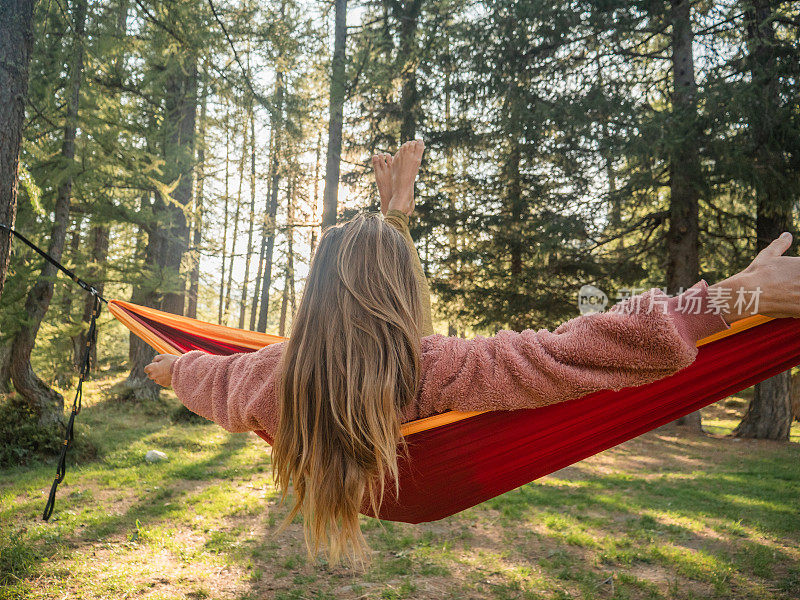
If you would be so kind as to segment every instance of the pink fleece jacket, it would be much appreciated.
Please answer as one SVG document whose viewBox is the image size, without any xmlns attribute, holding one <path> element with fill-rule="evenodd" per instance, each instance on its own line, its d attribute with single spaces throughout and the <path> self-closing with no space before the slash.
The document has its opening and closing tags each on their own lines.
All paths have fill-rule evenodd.
<svg viewBox="0 0 800 600">
<path fill-rule="evenodd" d="M 721 316 L 714 313 L 707 297 L 707 283 L 703 280 L 682 294 L 671 298 L 656 288 L 617 304 L 605 313 L 588 314 L 570 320 L 552 331 L 499 332 L 496 336 L 465 339 L 435 335 L 422 338 L 421 386 L 416 400 L 403 410 L 403 423 L 450 410 L 472 411 L 534 408 L 579 397 L 603 389 L 617 389 L 645 384 L 672 374 L 694 362 L 697 340 L 729 327 Z M 262 430 L 275 435 L 279 410 L 276 393 L 279 360 L 285 344 L 279 342 L 253 353 L 216 356 L 194 350 L 182 356 L 173 364 L 172 385 L 179 399 L 192 411 L 234 432 Z"/>
</svg>

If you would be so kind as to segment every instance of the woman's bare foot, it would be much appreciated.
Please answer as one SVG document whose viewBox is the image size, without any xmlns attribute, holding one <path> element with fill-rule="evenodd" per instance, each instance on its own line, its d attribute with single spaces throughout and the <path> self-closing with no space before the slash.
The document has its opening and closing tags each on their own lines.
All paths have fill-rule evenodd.
<svg viewBox="0 0 800 600">
<path fill-rule="evenodd" d="M 391 169 L 393 158 L 389 153 L 373 155 L 372 159 L 380 200 L 381 212 L 385 215 L 388 209 L 388 205 L 392 196 L 392 173 Z"/>
<path fill-rule="evenodd" d="M 420 140 L 415 140 L 404 143 L 395 155 L 391 168 L 392 178 L 392 195 L 388 205 L 388 209 L 395 209 L 409 215 L 414 211 L 414 186 L 418 173 L 425 144 Z"/>
</svg>

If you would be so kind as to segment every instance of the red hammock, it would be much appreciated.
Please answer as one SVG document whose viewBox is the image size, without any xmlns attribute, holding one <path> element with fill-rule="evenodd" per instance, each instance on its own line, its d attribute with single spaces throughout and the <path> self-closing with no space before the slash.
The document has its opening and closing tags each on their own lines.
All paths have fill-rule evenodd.
<svg viewBox="0 0 800 600">
<path fill-rule="evenodd" d="M 726 397 L 800 363 L 800 319 L 770 319 L 758 316 L 738 322 L 729 330 L 700 341 L 697 360 L 678 373 L 647 385 L 615 391 L 604 391 L 538 409 L 468 413 L 451 412 L 403 426 L 410 458 L 400 462 L 400 496 L 396 499 L 389 490 L 377 517 L 388 520 L 418 523 L 442 519 L 633 438 Z M 177 354 L 197 349 L 218 355 L 252 351 L 282 338 L 202 322 L 112 299 L 109 310 L 133 332 L 161 352 Z M 255 432 L 269 443 L 273 440 L 264 432 Z"/>
</svg>

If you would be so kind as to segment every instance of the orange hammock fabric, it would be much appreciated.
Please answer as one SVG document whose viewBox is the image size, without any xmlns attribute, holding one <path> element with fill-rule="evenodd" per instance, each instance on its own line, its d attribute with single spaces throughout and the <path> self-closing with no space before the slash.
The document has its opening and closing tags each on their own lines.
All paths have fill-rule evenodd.
<svg viewBox="0 0 800 600">
<path fill-rule="evenodd" d="M 452 411 L 405 424 L 402 430 L 410 456 L 400 462 L 400 496 L 386 496 L 377 516 L 365 508 L 362 512 L 388 520 L 418 523 L 444 518 L 600 452 L 695 411 L 800 363 L 800 319 L 772 319 L 758 315 L 738 322 L 729 329 L 698 341 L 698 356 L 690 366 L 673 375 L 647 385 L 615 391 L 602 391 L 572 400 L 537 409 L 464 413 Z M 216 325 L 112 299 L 108 309 L 131 331 L 161 353 L 178 354 L 199 349 L 214 354 L 249 352 L 286 338 Z M 269 443 L 273 440 L 264 432 L 255 432 Z"/>
</svg>

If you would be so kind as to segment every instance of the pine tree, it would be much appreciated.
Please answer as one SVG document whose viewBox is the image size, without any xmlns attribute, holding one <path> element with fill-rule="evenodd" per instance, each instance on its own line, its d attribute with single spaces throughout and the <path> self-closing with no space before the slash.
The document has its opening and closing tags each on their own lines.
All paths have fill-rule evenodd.
<svg viewBox="0 0 800 600">
<path fill-rule="evenodd" d="M 38 377 L 31 366 L 31 355 L 41 323 L 49 307 L 53 294 L 53 280 L 58 270 L 50 263 L 45 262 L 37 280 L 28 294 L 24 307 L 25 319 L 20 325 L 11 343 L 10 372 L 15 389 L 35 411 L 39 418 L 39 424 L 45 426 L 63 419 L 63 397 Z M 83 82 L 85 33 L 87 0 L 74 0 L 71 13 L 73 34 L 70 61 L 70 75 L 67 90 L 67 101 L 61 156 L 63 176 L 57 187 L 53 212 L 54 218 L 49 238 L 47 253 L 57 261 L 61 258 L 67 231 L 72 194 L 75 148 L 81 88 Z"/>
<path fill-rule="evenodd" d="M 338 194 L 342 143 L 343 111 L 345 96 L 345 69 L 346 59 L 345 55 L 347 27 L 346 23 L 347 15 L 347 0 L 335 0 L 335 15 L 334 48 L 331 64 L 330 93 L 329 99 L 330 109 L 329 130 L 327 152 L 325 185 L 323 196 L 323 205 L 322 228 L 335 224 L 337 217 Z"/>
<path fill-rule="evenodd" d="M 279 70 L 276 75 L 274 110 L 272 117 L 274 136 L 274 147 L 271 154 L 270 177 L 270 191 L 262 231 L 262 235 L 264 239 L 264 264 L 260 289 L 260 304 L 257 331 L 265 332 L 267 328 L 269 309 L 270 288 L 272 281 L 273 256 L 276 233 L 276 223 L 278 204 L 278 194 L 282 171 L 281 166 L 281 158 L 282 142 L 284 134 L 284 73 Z M 284 8 L 281 14 L 286 14 Z"/>
<path fill-rule="evenodd" d="M 155 12 L 147 12 L 151 44 L 145 54 L 148 79 L 145 89 L 156 108 L 148 117 L 148 125 L 144 134 L 150 154 L 158 157 L 163 167 L 160 174 L 148 182 L 153 187 L 144 194 L 141 212 L 146 216 L 142 224 L 148 234 L 143 260 L 143 276 L 136 282 L 132 296 L 133 302 L 178 314 L 184 314 L 186 284 L 181 265 L 189 246 L 189 224 L 186 216 L 191 206 L 198 96 L 198 49 L 204 47 L 203 13 L 197 14 L 195 4 L 187 0 L 156 7 Z M 141 399 L 158 398 L 158 387 L 151 382 L 143 370 L 153 357 L 153 350 L 131 336 L 130 355 L 131 368 L 127 381 L 128 394 Z"/>
<path fill-rule="evenodd" d="M 693 51 L 694 36 L 692 31 L 691 2 L 684 0 L 673 0 L 671 4 L 672 48 L 672 124 L 675 141 L 669 158 L 670 184 L 669 225 L 666 235 L 667 258 L 666 275 L 667 290 L 669 294 L 677 294 L 693 285 L 700 278 L 699 241 L 699 201 L 705 184 L 699 157 L 700 136 L 696 104 L 697 89 Z M 702 431 L 700 412 L 698 411 L 676 420 L 677 425 L 684 425 Z"/>
<path fill-rule="evenodd" d="M 248 237 L 245 266 L 244 280 L 241 293 L 239 322 L 238 326 L 241 330 L 245 325 L 245 315 L 247 303 L 247 294 L 249 282 L 251 259 L 253 251 L 253 242 L 255 223 L 256 199 L 256 152 L 255 129 L 255 121 L 252 102 L 248 108 L 248 117 L 250 129 L 250 195 L 248 227 Z"/>
<path fill-rule="evenodd" d="M 17 205 L 17 185 L 18 165 L 22 135 L 25 106 L 28 93 L 28 68 L 33 42 L 33 0 L 1 0 L 0 5 L 0 129 L 4 132 L 0 139 L 0 223 L 14 227 Z M 0 296 L 3 292 L 10 255 L 11 233 L 0 229 Z M 0 389 L 5 383 L 0 381 Z"/>
<path fill-rule="evenodd" d="M 792 56 L 789 45 L 784 46 L 777 39 L 774 26 L 775 10 L 771 3 L 765 0 L 756 0 L 744 3 L 745 29 L 749 51 L 746 59 L 754 102 L 749 113 L 748 127 L 753 164 L 751 184 L 755 193 L 757 206 L 756 227 L 756 250 L 760 251 L 784 231 L 797 231 L 793 224 L 793 213 L 797 205 L 800 186 L 796 163 L 798 156 L 787 153 L 787 145 L 792 143 L 797 150 L 797 114 L 792 115 L 792 107 L 781 100 L 781 79 L 787 75 L 786 68 L 796 73 L 797 63 L 784 65 L 779 55 Z M 744 417 L 733 433 L 738 437 L 788 440 L 792 421 L 790 370 L 755 385 L 755 392 Z"/>
</svg>

